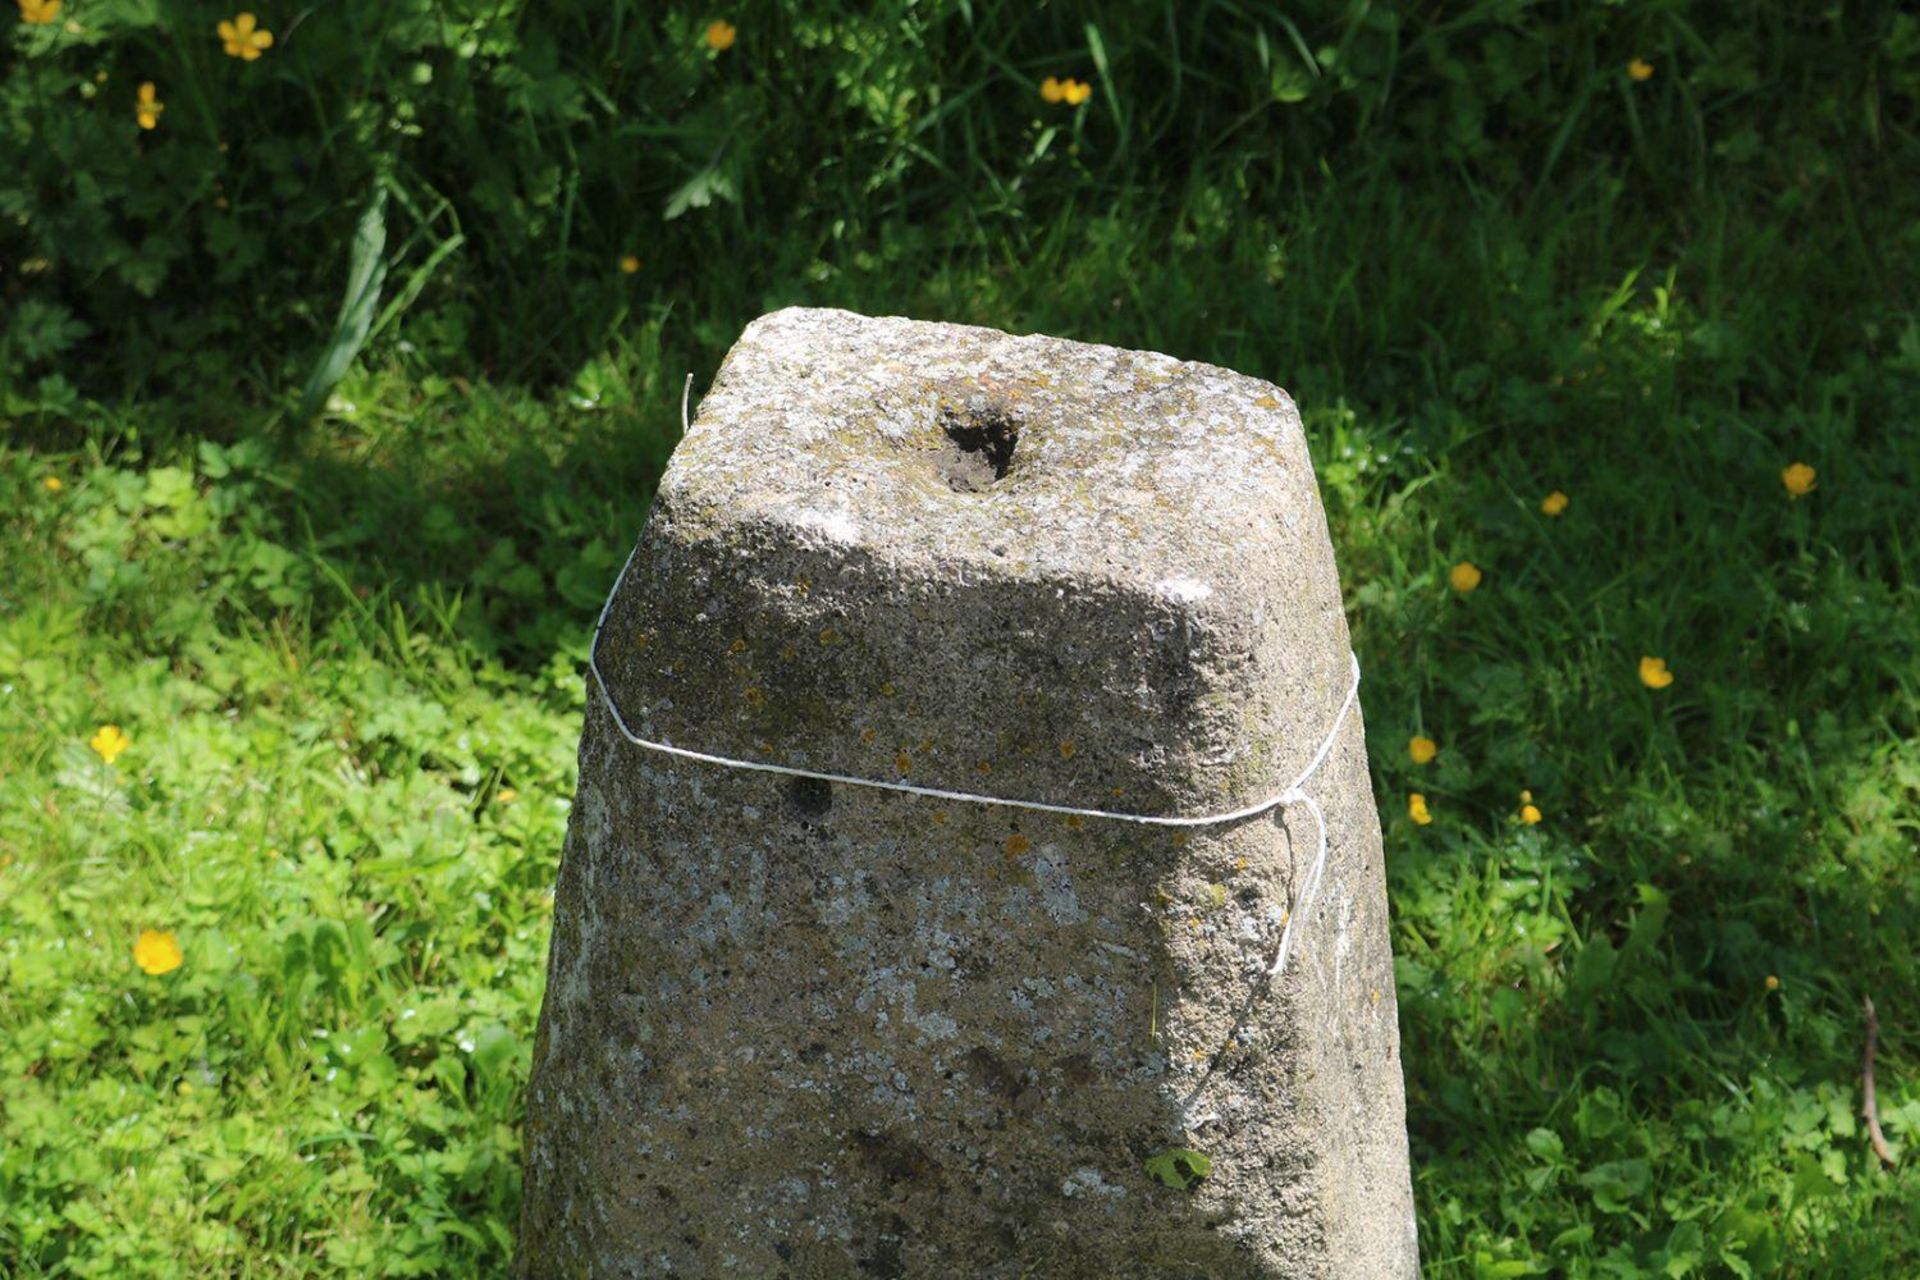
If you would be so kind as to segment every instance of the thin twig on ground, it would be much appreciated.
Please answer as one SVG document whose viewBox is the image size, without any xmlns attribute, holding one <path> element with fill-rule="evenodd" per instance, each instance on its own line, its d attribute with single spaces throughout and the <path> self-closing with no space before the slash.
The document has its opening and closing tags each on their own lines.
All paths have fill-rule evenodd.
<svg viewBox="0 0 1920 1280">
<path fill-rule="evenodd" d="M 1863 1111 L 1872 1148 L 1885 1167 L 1891 1169 L 1896 1164 L 1880 1125 L 1877 1107 L 1874 1067 L 1878 1030 L 1877 1017 L 1871 997 L 1866 997 L 1863 1002 L 1866 1021 L 1866 1034 L 1863 1073 Z"/>
</svg>

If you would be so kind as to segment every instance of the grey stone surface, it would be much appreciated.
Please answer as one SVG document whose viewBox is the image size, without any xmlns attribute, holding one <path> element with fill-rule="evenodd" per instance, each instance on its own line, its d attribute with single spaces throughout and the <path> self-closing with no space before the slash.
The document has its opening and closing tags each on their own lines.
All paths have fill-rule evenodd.
<svg viewBox="0 0 1920 1280">
<path fill-rule="evenodd" d="M 531 1277 L 1408 1277 L 1417 1271 L 1380 840 L 1357 708 L 1313 782 L 1332 835 L 1326 876 L 1280 981 L 1261 979 L 1316 848 L 1306 809 L 1182 832 L 812 783 L 677 759 L 625 743 L 596 695 L 589 700 L 530 1099 L 519 1274 Z M 1276 793 L 1301 771 L 1331 727 L 1349 682 L 1349 642 L 1325 522 L 1296 410 L 1282 391 L 1255 379 L 1162 355 L 833 311 L 785 310 L 755 321 L 732 350 L 670 466 L 604 634 L 602 669 L 633 730 L 709 753 L 986 794 L 1156 814 L 1219 812 Z M 1182 1190 L 1153 1180 L 1146 1162 L 1173 1147 L 1204 1153 L 1212 1175 Z"/>
</svg>

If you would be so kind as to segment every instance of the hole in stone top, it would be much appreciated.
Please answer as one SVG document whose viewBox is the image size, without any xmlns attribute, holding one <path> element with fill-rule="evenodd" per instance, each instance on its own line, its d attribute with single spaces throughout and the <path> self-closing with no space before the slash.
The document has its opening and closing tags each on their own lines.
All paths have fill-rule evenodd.
<svg viewBox="0 0 1920 1280">
<path fill-rule="evenodd" d="M 1020 426 L 1014 418 L 998 407 L 975 405 L 962 410 L 943 408 L 941 412 L 942 427 L 950 445 L 941 458 L 940 471 L 950 487 L 958 492 L 982 492 L 1008 474 L 1018 441 Z"/>
<path fill-rule="evenodd" d="M 821 779 L 805 777 L 795 777 L 788 780 L 787 795 L 789 807 L 794 815 L 804 820 L 817 819 L 827 814 L 832 804 L 831 784 Z"/>
</svg>

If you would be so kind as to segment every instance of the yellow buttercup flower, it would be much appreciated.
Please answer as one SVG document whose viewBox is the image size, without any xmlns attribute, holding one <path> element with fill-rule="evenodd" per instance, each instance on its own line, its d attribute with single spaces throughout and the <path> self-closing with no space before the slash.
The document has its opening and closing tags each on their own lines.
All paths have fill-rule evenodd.
<svg viewBox="0 0 1920 1280">
<path fill-rule="evenodd" d="M 1638 82 L 1646 81 L 1654 75 L 1654 65 L 1640 58 L 1636 57 L 1629 62 L 1627 69 L 1630 78 Z"/>
<path fill-rule="evenodd" d="M 1437 744 L 1430 738 L 1423 736 L 1415 736 L 1409 740 L 1408 748 L 1409 756 L 1415 765 L 1424 765 L 1433 760 L 1437 754 Z"/>
<path fill-rule="evenodd" d="M 183 961 L 183 953 L 175 934 L 169 931 L 147 929 L 141 931 L 133 948 L 133 957 L 137 965 L 146 973 L 153 976 L 161 975 L 179 968 Z"/>
<path fill-rule="evenodd" d="M 1782 482 L 1791 497 L 1797 498 L 1805 496 L 1815 488 L 1816 470 L 1812 467 L 1802 462 L 1796 462 L 1783 469 L 1781 473 Z"/>
<path fill-rule="evenodd" d="M 1778 989 L 1780 985 L 1780 981 L 1776 975 L 1768 975 L 1765 980 L 1765 986 L 1768 991 L 1774 991 Z"/>
<path fill-rule="evenodd" d="M 737 28 L 724 20 L 716 20 L 709 25 L 705 33 L 705 43 L 714 51 L 724 51 L 732 47 L 737 37 Z"/>
<path fill-rule="evenodd" d="M 63 483 L 57 476 L 49 475 L 43 479 L 42 484 L 44 489 L 49 492 L 58 492 L 64 487 Z"/>
<path fill-rule="evenodd" d="M 1521 806 L 1518 816 L 1520 821 L 1528 825 L 1535 825 L 1542 821 L 1542 811 L 1533 804 L 1533 798 L 1530 790 L 1523 790 L 1520 794 Z"/>
<path fill-rule="evenodd" d="M 249 61 L 257 60 L 275 42 L 271 31 L 259 27 L 255 15 L 249 12 L 239 12 L 233 19 L 220 21 L 216 27 L 227 55 Z"/>
<path fill-rule="evenodd" d="M 1412 793 L 1409 798 L 1409 816 L 1414 823 L 1422 826 L 1430 824 L 1432 820 L 1425 796 L 1420 793 Z"/>
<path fill-rule="evenodd" d="M 1643 684 L 1652 689 L 1664 689 L 1673 683 L 1674 677 L 1663 658 L 1651 656 L 1643 656 L 1640 660 L 1638 668 L 1639 677 Z"/>
<path fill-rule="evenodd" d="M 109 766 L 131 745 L 131 739 L 116 725 L 108 724 L 102 726 L 89 741 L 89 745 Z"/>
<path fill-rule="evenodd" d="M 57 18 L 62 8 L 63 0 L 17 0 L 23 23 L 31 25 L 44 25 L 53 23 Z"/>
<path fill-rule="evenodd" d="M 1570 502 L 1568 495 L 1561 491 L 1555 490 L 1542 499 L 1540 506 L 1541 512 L 1550 517 L 1558 517 L 1564 513 Z"/>
<path fill-rule="evenodd" d="M 1081 105 L 1091 97 L 1091 85 L 1072 78 L 1062 79 L 1049 75 L 1041 82 L 1040 93 L 1044 101 L 1051 104 Z"/>
<path fill-rule="evenodd" d="M 624 274 L 635 274 L 640 270 L 641 262 L 637 255 L 627 254 L 620 260 L 620 268 Z"/>
<path fill-rule="evenodd" d="M 1476 589 L 1483 579 L 1482 571 L 1471 562 L 1463 561 L 1451 567 L 1448 577 L 1450 586 L 1458 592 L 1467 593 Z"/>
<path fill-rule="evenodd" d="M 157 125 L 159 117 L 164 110 L 164 104 L 156 98 L 156 85 L 152 82 L 144 82 L 139 85 L 137 93 L 136 114 L 139 125 L 143 130 L 153 130 Z"/>
</svg>

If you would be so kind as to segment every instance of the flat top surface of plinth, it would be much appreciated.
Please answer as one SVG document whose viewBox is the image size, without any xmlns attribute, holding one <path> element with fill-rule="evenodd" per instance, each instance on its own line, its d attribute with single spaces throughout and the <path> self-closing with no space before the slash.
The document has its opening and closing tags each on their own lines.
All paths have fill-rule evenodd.
<svg viewBox="0 0 1920 1280">
<path fill-rule="evenodd" d="M 608 614 L 601 656 L 611 692 L 638 733 L 696 751 L 867 778 L 906 778 L 948 789 L 1150 812 L 1223 806 L 1280 787 L 1318 746 L 1352 679 L 1337 576 L 1298 415 L 1283 391 L 1245 375 L 1160 355 L 963 326 L 790 309 L 756 320 L 733 347 L 668 468 L 636 556 Z"/>
<path fill-rule="evenodd" d="M 1224 561 L 1286 552 L 1314 494 L 1298 416 L 1285 392 L 1248 376 L 1168 356 L 967 326 L 791 308 L 762 317 L 742 334 L 674 459 L 663 489 L 682 499 L 681 518 L 698 513 L 718 523 L 772 520 L 832 544 L 857 545 L 886 557 L 977 563 L 997 574 L 1096 575 L 1178 595 L 1205 596 Z"/>
</svg>

